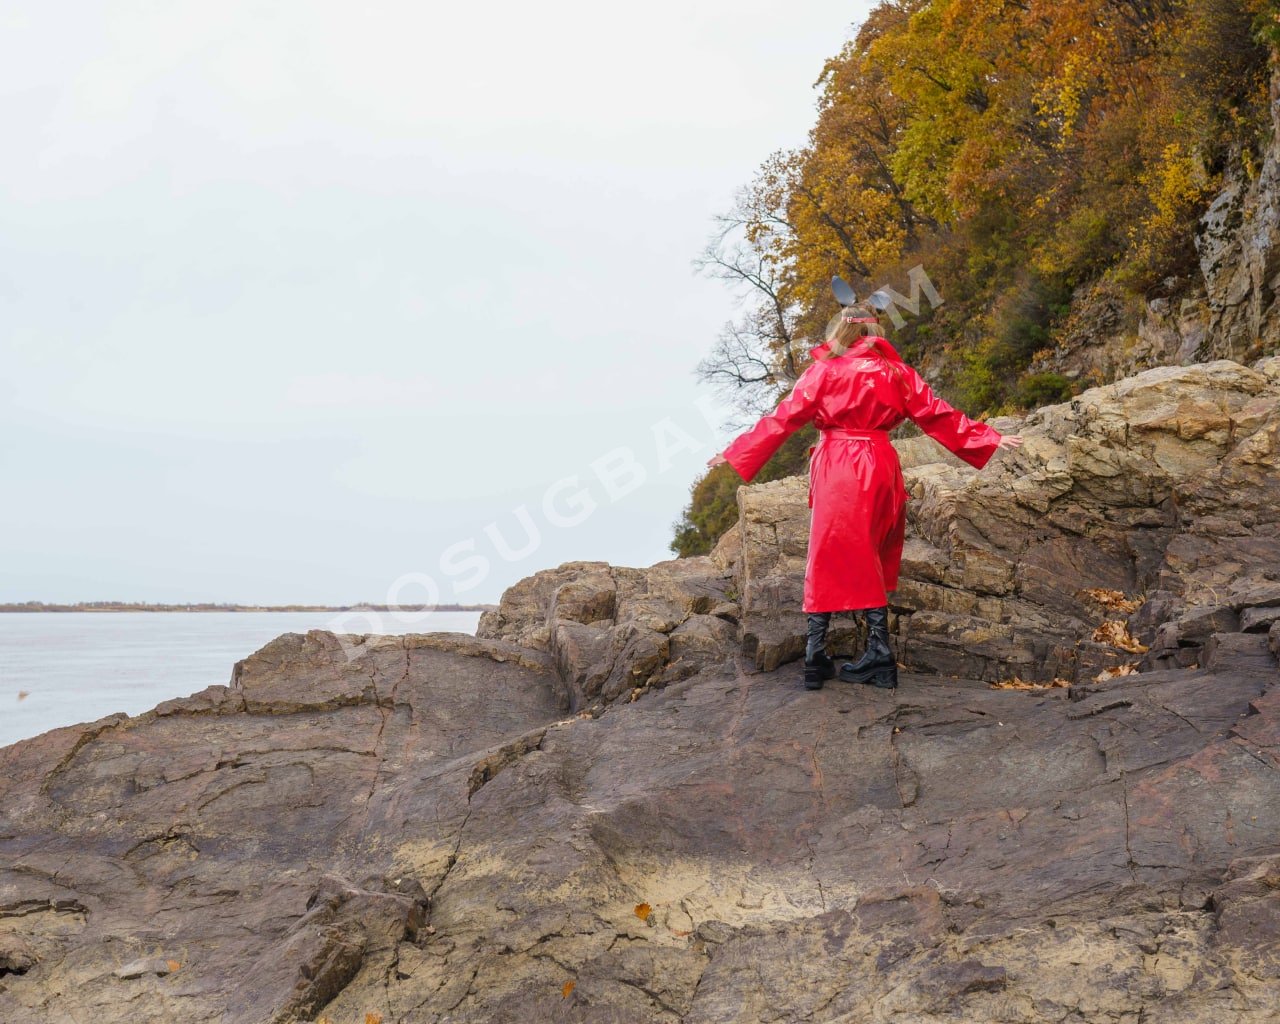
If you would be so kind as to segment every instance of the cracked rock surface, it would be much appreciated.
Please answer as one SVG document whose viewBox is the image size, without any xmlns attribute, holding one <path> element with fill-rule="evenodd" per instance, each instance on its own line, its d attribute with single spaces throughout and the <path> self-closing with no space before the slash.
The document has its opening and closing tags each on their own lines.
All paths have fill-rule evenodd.
<svg viewBox="0 0 1280 1024">
<path fill-rule="evenodd" d="M 354 661 L 331 634 L 280 638 L 241 665 L 236 682 L 147 714 L 54 731 L 0 751 L 0 1021 L 346 1022 L 527 1021 L 1056 1020 L 1267 1021 L 1280 999 L 1280 696 L 1273 667 L 1160 670 L 1082 688 L 1019 692 L 904 672 L 897 695 L 836 682 L 813 694 L 785 670 L 759 674 L 740 656 L 592 716 L 561 717 L 549 666 L 515 658 L 493 641 L 433 644 L 430 638 L 369 638 Z"/>
<path fill-rule="evenodd" d="M 791 637 L 800 633 L 794 548 L 803 549 L 803 479 L 742 489 L 740 524 L 713 555 L 637 569 L 574 561 L 512 586 L 478 633 L 395 637 L 286 634 L 238 664 L 231 681 L 134 717 L 118 714 L 0 748 L 0 1023 L 349 1024 L 521 1022 L 1072 1022 L 1076 1024 L 1265 1024 L 1280 1004 L 1280 559 L 1276 544 L 1277 366 L 1222 363 L 1142 374 L 1029 416 L 1020 456 L 979 475 L 939 458 L 927 438 L 898 442 L 915 500 L 894 627 L 902 668 L 897 693 L 833 681 L 815 693 L 801 687 Z M 1071 684 L 1017 691 L 987 685 L 1008 672 Z M 854 654 L 858 633 L 845 620 L 832 642 Z M 1133 604 L 1098 605 L 1108 587 Z"/>
</svg>

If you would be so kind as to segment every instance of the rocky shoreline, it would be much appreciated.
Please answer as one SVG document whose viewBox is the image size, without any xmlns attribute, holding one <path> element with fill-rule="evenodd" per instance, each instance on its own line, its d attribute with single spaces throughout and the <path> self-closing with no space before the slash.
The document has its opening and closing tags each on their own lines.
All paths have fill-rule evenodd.
<svg viewBox="0 0 1280 1024">
<path fill-rule="evenodd" d="M 902 671 L 896 695 L 836 682 L 813 694 L 797 682 L 807 506 L 803 478 L 741 489 L 738 525 L 711 555 L 634 568 L 575 561 L 511 586 L 477 632 L 396 637 L 286 634 L 239 663 L 231 681 L 144 713 L 55 730 L 0 750 L 0 1021 L 205 1024 L 720 1021 L 1259 1022 L 1274 1020 L 1280 985 L 1280 357 L 1245 365 L 1226 360 L 1148 370 L 998 426 L 1027 438 L 977 473 L 924 437 L 896 442 L 911 496 L 902 583 L 891 597 L 891 628 Z M 844 616 L 831 634 L 839 653 L 857 651 L 859 622 Z"/>
<path fill-rule="evenodd" d="M 362 604 L 339 606 L 317 605 L 252 605 L 207 603 L 185 604 L 170 604 L 111 602 L 86 602 L 71 604 L 60 604 L 30 601 L 17 603 L 0 604 L 0 614 L 49 613 L 213 613 L 347 612 L 356 611 L 381 612 L 468 611 L 486 611 L 495 608 L 490 604 L 469 605 L 449 604 L 427 605 L 387 605 Z"/>
</svg>

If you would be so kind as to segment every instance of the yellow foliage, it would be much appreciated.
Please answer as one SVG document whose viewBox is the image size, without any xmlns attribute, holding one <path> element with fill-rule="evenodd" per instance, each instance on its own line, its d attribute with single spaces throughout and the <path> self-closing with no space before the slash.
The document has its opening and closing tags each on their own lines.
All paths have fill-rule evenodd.
<svg viewBox="0 0 1280 1024">
<path fill-rule="evenodd" d="M 887 284 L 889 274 L 922 264 L 949 307 L 916 326 L 907 357 L 955 348 L 971 357 L 961 370 L 960 388 L 989 408 L 1000 406 L 1034 353 L 1053 348 L 1057 309 L 998 348 L 981 349 L 983 315 L 1031 272 L 1071 290 L 1104 279 L 1132 289 L 1194 271 L 1193 222 L 1216 187 L 1223 155 L 1237 152 L 1247 174 L 1257 174 L 1254 148 L 1268 126 L 1268 50 L 1254 39 L 1255 0 L 1184 0 L 1144 5 L 1126 0 L 883 0 L 870 11 L 856 35 L 822 66 L 817 116 L 805 146 L 769 155 L 724 223 L 740 230 L 752 260 L 769 280 L 758 309 L 784 323 L 762 341 L 778 379 L 794 378 L 796 342 L 817 337 L 834 311 L 827 283 L 838 272 L 864 291 Z"/>
</svg>

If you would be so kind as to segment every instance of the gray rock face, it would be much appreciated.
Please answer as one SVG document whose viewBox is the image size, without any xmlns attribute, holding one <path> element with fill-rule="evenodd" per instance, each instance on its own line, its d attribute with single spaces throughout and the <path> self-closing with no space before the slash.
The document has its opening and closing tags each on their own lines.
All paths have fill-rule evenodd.
<svg viewBox="0 0 1280 1024">
<path fill-rule="evenodd" d="M 216 686 L 133 718 L 118 713 L 88 725 L 59 729 L 0 750 L 0 1021 L 145 1020 L 250 1022 L 307 1019 L 338 995 L 366 964 L 393 956 L 399 943 L 419 937 L 433 889 L 448 870 L 454 850 L 445 840 L 465 819 L 473 772 L 500 770 L 503 752 L 558 720 L 550 658 L 537 652 L 461 634 L 349 639 L 316 632 L 283 636 L 238 665 L 232 686 Z M 412 874 L 387 869 L 392 849 L 414 861 Z M 411 842 L 429 833 L 442 838 L 438 845 Z"/>
<path fill-rule="evenodd" d="M 1200 358 L 1224 357 L 1247 360 L 1275 350 L 1280 341 L 1280 309 L 1274 300 L 1280 281 L 1280 76 L 1273 74 L 1270 87 L 1272 137 L 1256 179 L 1247 182 L 1239 173 L 1214 200 L 1203 218 L 1196 242 L 1205 289 L 1208 318 L 1203 340 L 1194 354 Z"/>
<path fill-rule="evenodd" d="M 690 676 L 712 662 L 721 660 L 737 636 L 738 607 L 732 598 L 733 573 L 709 556 L 659 562 L 646 570 L 614 567 L 602 562 L 576 562 L 540 572 L 514 585 L 504 594 L 497 609 L 483 614 L 476 633 L 480 636 L 523 643 L 551 654 L 558 673 L 558 693 L 563 710 L 576 711 L 588 704 L 640 693 Z"/>
<path fill-rule="evenodd" d="M 1206 641 L 1216 633 L 1268 631 L 1280 611 L 1280 361 L 1273 357 L 1250 368 L 1225 360 L 1182 367 L 1160 367 L 1084 393 L 1068 403 L 1042 408 L 1021 421 L 992 421 L 996 428 L 1025 436 L 1022 448 L 999 452 L 981 472 L 950 457 L 927 462 L 927 450 L 943 451 L 927 437 L 899 442 L 910 498 L 900 586 L 890 596 L 891 626 L 900 662 L 911 669 L 972 678 L 1078 682 L 1127 665 L 1146 669 L 1196 664 Z M 800 606 L 809 513 L 803 478 L 740 489 L 742 624 L 746 652 L 763 671 L 802 654 L 804 639 Z M 850 655 L 859 647 L 856 622 L 832 634 L 835 652 Z"/>
<path fill-rule="evenodd" d="M 520 581 L 473 636 L 282 636 L 238 665 L 231 681 L 134 717 L 119 714 L 0 748 L 0 1023 L 182 1024 L 656 1022 L 1054 1021 L 1269 1024 L 1280 1001 L 1280 493 L 1280 359 L 1247 367 L 1225 361 L 1149 371 L 1032 414 L 1017 428 L 1028 440 L 977 473 L 921 437 L 898 443 L 912 499 L 902 584 L 892 596 L 894 642 L 904 667 L 896 694 L 834 681 L 811 693 L 797 679 L 807 507 L 803 478 L 741 489 L 739 524 L 711 556 L 635 568 L 571 562 Z M 836 647 L 856 654 L 859 623 L 846 617 L 832 633 Z"/>
<path fill-rule="evenodd" d="M 0 751 L 0 1021 L 383 1022 L 899 1020 L 1268 1021 L 1280 992 L 1280 704 L 1273 663 L 1146 672 L 1086 688 L 1025 693 L 993 690 L 979 682 L 904 673 L 898 696 L 836 683 L 810 694 L 788 672 L 756 673 L 736 658 L 592 716 L 558 718 L 552 666 L 492 641 L 370 638 L 353 661 L 335 636 L 285 636 L 243 663 L 235 681 L 145 714 L 55 731 Z"/>
</svg>

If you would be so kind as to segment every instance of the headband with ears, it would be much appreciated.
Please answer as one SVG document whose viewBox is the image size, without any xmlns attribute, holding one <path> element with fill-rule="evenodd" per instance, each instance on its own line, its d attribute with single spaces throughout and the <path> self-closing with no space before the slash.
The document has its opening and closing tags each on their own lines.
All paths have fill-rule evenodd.
<svg viewBox="0 0 1280 1024">
<path fill-rule="evenodd" d="M 851 322 L 878 322 L 878 318 L 852 317 L 847 316 L 849 307 L 857 304 L 858 300 L 854 289 L 838 275 L 832 277 L 831 284 L 832 293 L 843 308 L 841 316 Z M 891 362 L 898 364 L 903 362 L 901 357 L 886 338 L 875 336 L 870 339 L 863 337 L 862 344 L 870 341 L 876 351 Z M 866 304 L 879 312 L 891 308 L 893 303 L 886 291 L 878 290 L 867 297 Z"/>
<path fill-rule="evenodd" d="M 834 275 L 831 280 L 831 289 L 834 296 L 843 308 L 856 305 L 858 301 L 856 293 L 852 287 L 838 275 Z M 867 297 L 866 304 L 878 311 L 882 311 L 888 308 L 892 303 L 887 293 L 882 290 L 877 290 Z M 846 318 L 850 322 L 879 322 L 874 318 L 862 318 L 852 319 Z"/>
</svg>

